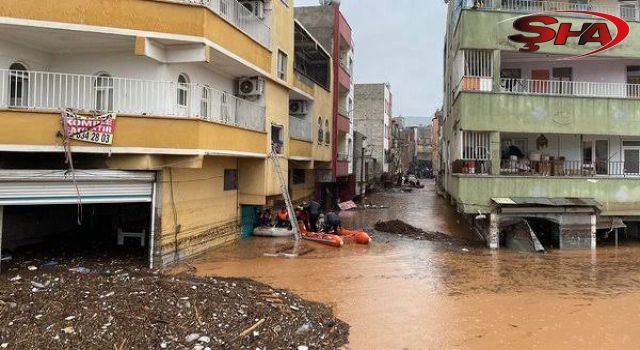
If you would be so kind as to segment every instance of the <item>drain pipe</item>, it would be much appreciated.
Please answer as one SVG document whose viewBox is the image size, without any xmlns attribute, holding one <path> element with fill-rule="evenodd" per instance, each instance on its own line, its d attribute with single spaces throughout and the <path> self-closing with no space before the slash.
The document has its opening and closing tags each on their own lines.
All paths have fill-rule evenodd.
<svg viewBox="0 0 640 350">
<path fill-rule="evenodd" d="M 152 187 L 151 215 L 150 239 L 149 244 L 149 268 L 153 270 L 154 250 L 155 236 L 156 202 L 156 188 L 158 182 L 154 181 Z"/>
</svg>

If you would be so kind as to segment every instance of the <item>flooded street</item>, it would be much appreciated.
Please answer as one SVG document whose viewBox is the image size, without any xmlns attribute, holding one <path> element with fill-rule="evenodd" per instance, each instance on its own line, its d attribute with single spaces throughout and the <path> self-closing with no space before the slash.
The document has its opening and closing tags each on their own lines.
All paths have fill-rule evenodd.
<svg viewBox="0 0 640 350">
<path fill-rule="evenodd" d="M 552 251 L 546 254 L 525 253 L 502 250 L 496 253 L 472 244 L 465 253 L 461 246 L 400 238 L 389 234 L 375 233 L 372 246 L 347 245 L 340 249 L 311 244 L 316 249 L 305 256 L 293 259 L 266 257 L 263 253 L 271 251 L 288 240 L 253 238 L 212 252 L 195 262 L 196 274 L 251 278 L 278 288 L 290 289 L 302 297 L 330 305 L 338 317 L 351 325 L 349 349 L 482 349 L 513 348 L 517 349 L 636 348 L 640 338 L 640 278 L 640 247 L 602 248 L 597 251 Z M 454 214 L 453 209 L 435 195 L 432 183 L 425 188 L 408 193 L 386 193 L 373 195 L 369 200 L 372 204 L 386 204 L 391 208 L 341 213 L 346 227 L 371 229 L 377 220 L 400 219 L 425 230 L 438 230 L 460 238 L 473 239 L 474 235 Z"/>
</svg>

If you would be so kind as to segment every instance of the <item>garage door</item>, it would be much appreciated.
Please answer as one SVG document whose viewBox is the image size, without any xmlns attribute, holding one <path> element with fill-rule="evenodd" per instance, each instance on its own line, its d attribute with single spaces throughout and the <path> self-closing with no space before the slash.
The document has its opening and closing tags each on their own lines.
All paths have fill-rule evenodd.
<svg viewBox="0 0 640 350">
<path fill-rule="evenodd" d="M 103 170 L 76 170 L 76 186 L 70 173 L 63 170 L 0 170 L 0 205 L 78 204 L 79 198 L 83 204 L 152 202 L 153 184 L 155 180 L 155 172 L 142 172 Z"/>
</svg>

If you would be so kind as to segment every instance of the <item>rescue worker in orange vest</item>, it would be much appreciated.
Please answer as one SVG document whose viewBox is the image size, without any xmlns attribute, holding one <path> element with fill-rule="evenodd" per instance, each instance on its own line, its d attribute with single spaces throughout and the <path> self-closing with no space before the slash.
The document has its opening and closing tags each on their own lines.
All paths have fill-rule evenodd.
<svg viewBox="0 0 640 350">
<path fill-rule="evenodd" d="M 289 218 L 289 214 L 286 208 L 284 207 L 283 207 L 277 212 L 276 217 L 276 227 L 289 227 L 290 225 Z"/>
</svg>

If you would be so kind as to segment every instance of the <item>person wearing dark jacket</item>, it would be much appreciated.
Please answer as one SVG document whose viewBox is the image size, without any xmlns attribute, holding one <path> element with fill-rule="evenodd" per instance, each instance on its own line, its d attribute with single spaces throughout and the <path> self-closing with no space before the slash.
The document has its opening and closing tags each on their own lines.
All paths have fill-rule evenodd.
<svg viewBox="0 0 640 350">
<path fill-rule="evenodd" d="M 308 213 L 309 217 L 309 227 L 311 232 L 318 232 L 317 222 L 321 213 L 321 206 L 318 202 L 314 201 L 310 201 L 304 208 L 307 213 Z"/>
<path fill-rule="evenodd" d="M 341 221 L 339 217 L 335 212 L 331 211 L 326 214 L 325 222 L 326 228 L 325 232 L 330 233 L 338 232 L 337 231 L 340 227 L 341 229 Z"/>
</svg>

